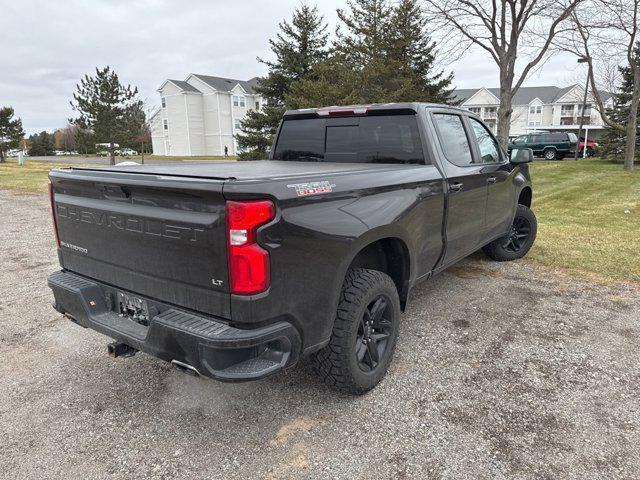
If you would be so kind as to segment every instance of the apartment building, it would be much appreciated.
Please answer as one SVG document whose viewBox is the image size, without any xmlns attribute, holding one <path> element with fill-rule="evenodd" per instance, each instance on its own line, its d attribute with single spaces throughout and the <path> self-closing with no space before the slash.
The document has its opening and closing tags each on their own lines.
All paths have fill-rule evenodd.
<svg viewBox="0 0 640 480">
<path fill-rule="evenodd" d="M 246 81 L 199 74 L 189 74 L 185 80 L 166 80 L 158 90 L 161 107 L 150 119 L 153 151 L 154 155 L 183 156 L 223 155 L 226 146 L 229 155 L 237 155 L 238 149 L 234 135 L 240 131 L 240 123 L 248 111 L 261 108 L 263 99 L 253 90 L 257 83 L 257 76 Z"/>
<path fill-rule="evenodd" d="M 528 87 L 521 87 L 513 98 L 513 112 L 511 120 L 510 136 L 515 136 L 541 130 L 546 131 L 565 131 L 577 133 L 581 119 L 583 124 L 583 129 L 590 138 L 597 139 L 603 128 L 602 118 L 593 105 L 591 94 L 587 96 L 586 109 L 582 112 L 584 93 L 584 87 L 577 84 L 565 87 L 550 86 Z M 497 120 L 497 112 L 499 104 L 499 88 L 489 88 L 484 87 L 475 89 L 456 89 L 455 94 L 461 106 L 479 115 L 495 133 Z M 612 99 L 609 94 L 605 94 L 606 107 L 612 105 Z"/>
</svg>

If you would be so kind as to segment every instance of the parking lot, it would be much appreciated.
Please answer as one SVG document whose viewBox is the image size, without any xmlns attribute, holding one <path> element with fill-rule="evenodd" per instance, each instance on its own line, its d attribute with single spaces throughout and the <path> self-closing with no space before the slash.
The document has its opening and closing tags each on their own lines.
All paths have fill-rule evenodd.
<svg viewBox="0 0 640 480">
<path fill-rule="evenodd" d="M 0 444 L 0 471 L 3 478 L 350 478 L 484 478 L 633 479 L 640 471 L 640 292 L 632 285 L 603 286 L 535 268 L 525 263 L 496 264 L 477 255 L 416 288 L 402 321 L 399 343 L 390 372 L 376 390 L 362 397 L 347 397 L 326 388 L 314 376 L 307 361 L 285 373 L 256 383 L 228 384 L 193 378 L 172 369 L 170 365 L 143 354 L 125 360 L 106 356 L 107 337 L 76 326 L 53 310 L 45 277 L 58 267 L 46 195 L 19 195 L 0 190 L 0 236 L 4 246 L 0 263 Z"/>
</svg>

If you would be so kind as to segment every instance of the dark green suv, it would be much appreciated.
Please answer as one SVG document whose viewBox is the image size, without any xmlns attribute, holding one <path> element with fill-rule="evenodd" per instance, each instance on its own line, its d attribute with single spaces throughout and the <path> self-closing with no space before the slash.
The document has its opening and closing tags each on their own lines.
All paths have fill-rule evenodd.
<svg viewBox="0 0 640 480">
<path fill-rule="evenodd" d="M 508 146 L 509 151 L 514 147 L 526 147 L 533 150 L 534 155 L 543 157 L 548 160 L 561 159 L 568 155 L 572 155 L 577 145 L 577 137 L 574 133 L 558 132 L 536 132 L 519 136 L 512 141 Z"/>
</svg>

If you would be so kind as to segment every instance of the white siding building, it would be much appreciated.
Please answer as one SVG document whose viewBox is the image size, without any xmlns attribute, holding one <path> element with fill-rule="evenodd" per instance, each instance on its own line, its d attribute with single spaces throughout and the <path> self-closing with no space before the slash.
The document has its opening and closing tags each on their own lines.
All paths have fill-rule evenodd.
<svg viewBox="0 0 640 480">
<path fill-rule="evenodd" d="M 587 97 L 587 105 L 583 116 L 582 107 L 584 96 L 584 87 L 576 85 L 566 87 L 547 86 L 535 87 L 521 87 L 513 98 L 513 112 L 511 122 L 510 136 L 515 136 L 539 130 L 548 131 L 567 131 L 577 133 L 580 122 L 580 117 L 583 117 L 583 131 L 588 130 L 589 138 L 597 139 L 603 127 L 601 116 L 593 106 L 593 99 L 589 93 Z M 494 132 L 496 131 L 497 113 L 499 102 L 499 88 L 482 88 L 474 89 L 458 89 L 454 92 L 462 107 L 477 113 Z M 606 106 L 610 106 L 612 102 L 610 96 L 605 94 Z"/>
<path fill-rule="evenodd" d="M 190 74 L 184 81 L 176 80 L 166 80 L 158 90 L 161 98 L 161 108 L 150 118 L 153 151 L 153 155 L 182 156 L 223 155 L 226 145 L 229 155 L 236 155 L 238 151 L 234 135 L 240 131 L 240 122 L 249 110 L 260 109 L 262 105 L 262 97 L 253 91 L 257 83 L 257 78 L 244 81 L 204 75 Z"/>
</svg>

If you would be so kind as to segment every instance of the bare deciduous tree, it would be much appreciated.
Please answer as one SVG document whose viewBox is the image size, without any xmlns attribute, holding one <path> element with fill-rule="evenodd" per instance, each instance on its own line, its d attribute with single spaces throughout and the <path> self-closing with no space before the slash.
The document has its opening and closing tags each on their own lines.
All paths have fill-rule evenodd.
<svg viewBox="0 0 640 480">
<path fill-rule="evenodd" d="M 76 136 L 78 129 L 77 125 L 70 124 L 65 127 L 54 132 L 55 144 L 56 149 L 63 150 L 68 152 L 76 149 Z"/>
<path fill-rule="evenodd" d="M 498 111 L 497 134 L 498 139 L 503 146 L 507 145 L 511 119 L 513 111 L 512 104 L 513 97 L 528 76 L 548 55 L 554 38 L 561 32 L 574 9 L 582 0 L 425 0 L 426 10 L 430 18 L 440 29 L 444 41 L 453 40 L 458 52 L 465 52 L 472 46 L 478 47 L 489 54 L 499 68 L 500 94 L 500 105 Z M 525 63 L 520 72 L 516 73 L 516 61 L 526 57 Z"/>
<path fill-rule="evenodd" d="M 637 118 L 640 101 L 640 60 L 637 54 L 639 45 L 638 28 L 640 0 L 593 0 L 587 9 L 580 9 L 571 14 L 574 29 L 563 34 L 558 40 L 558 46 L 585 59 L 588 66 L 588 74 L 591 87 L 591 92 L 603 121 L 610 127 L 625 135 L 624 170 L 632 170 L 634 165 L 637 129 Z M 615 120 L 608 113 L 602 96 L 603 91 L 614 92 L 619 73 L 618 66 L 622 63 L 627 63 L 633 78 L 633 88 L 629 109 L 629 116 L 626 125 Z M 594 11 L 598 12 L 598 16 L 593 16 Z"/>
</svg>

